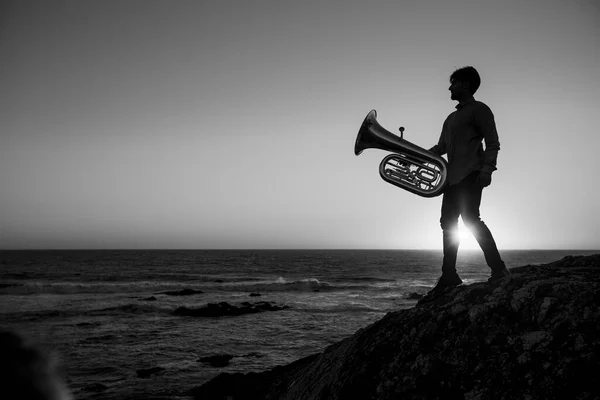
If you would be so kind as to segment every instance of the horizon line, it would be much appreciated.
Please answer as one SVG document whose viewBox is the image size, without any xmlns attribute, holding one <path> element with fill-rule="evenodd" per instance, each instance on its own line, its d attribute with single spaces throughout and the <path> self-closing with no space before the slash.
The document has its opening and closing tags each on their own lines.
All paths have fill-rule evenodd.
<svg viewBox="0 0 600 400">
<path fill-rule="evenodd" d="M 442 251 L 442 248 L 0 248 L 0 251 Z M 507 248 L 499 251 L 592 251 L 596 251 L 600 252 L 600 248 L 595 249 L 591 248 Z M 478 249 L 459 249 L 459 251 L 466 251 L 470 252 L 482 250 Z"/>
</svg>

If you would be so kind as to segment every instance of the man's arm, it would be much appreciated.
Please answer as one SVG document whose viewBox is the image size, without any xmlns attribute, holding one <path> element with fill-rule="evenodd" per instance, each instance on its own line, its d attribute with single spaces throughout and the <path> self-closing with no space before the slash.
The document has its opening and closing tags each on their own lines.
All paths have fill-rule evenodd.
<svg viewBox="0 0 600 400">
<path fill-rule="evenodd" d="M 485 143 L 484 158 L 482 168 L 477 179 L 477 183 L 482 187 L 488 187 L 491 183 L 491 176 L 493 171 L 496 170 L 497 156 L 500 149 L 500 145 L 493 114 L 490 108 L 483 103 L 479 103 L 476 111 L 474 115 L 474 119 L 475 127 L 482 136 Z"/>
<path fill-rule="evenodd" d="M 489 107 L 483 103 L 479 103 L 479 106 L 475 115 L 475 127 L 482 136 L 485 143 L 484 160 L 484 164 L 481 171 L 490 174 L 497 169 L 496 166 L 498 153 L 500 149 L 500 145 L 493 113 Z"/>
<path fill-rule="evenodd" d="M 446 120 L 443 125 L 442 132 L 441 131 L 440 137 L 437 144 L 430 148 L 429 151 L 430 151 L 440 156 L 444 155 L 447 151 L 446 140 Z"/>
</svg>

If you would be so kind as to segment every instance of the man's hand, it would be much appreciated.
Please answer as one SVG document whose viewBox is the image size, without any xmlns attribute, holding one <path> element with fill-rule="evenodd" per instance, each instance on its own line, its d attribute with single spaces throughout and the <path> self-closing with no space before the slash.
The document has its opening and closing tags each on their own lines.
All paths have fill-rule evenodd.
<svg viewBox="0 0 600 400">
<path fill-rule="evenodd" d="M 490 185 L 491 183 L 491 174 L 490 172 L 480 171 L 480 172 L 477 178 L 476 182 L 480 187 L 484 188 Z"/>
</svg>

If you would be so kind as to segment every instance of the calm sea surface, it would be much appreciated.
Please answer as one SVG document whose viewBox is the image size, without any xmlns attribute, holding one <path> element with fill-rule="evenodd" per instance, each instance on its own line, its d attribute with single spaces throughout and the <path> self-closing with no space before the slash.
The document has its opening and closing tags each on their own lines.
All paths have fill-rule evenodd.
<svg viewBox="0 0 600 400">
<path fill-rule="evenodd" d="M 223 372 L 262 371 L 318 352 L 382 317 L 385 313 L 414 306 L 415 301 L 406 299 L 411 292 L 424 293 L 435 284 L 440 272 L 441 251 L 319 250 L 303 251 L 4 251 L 0 252 L 0 329 L 16 330 L 55 350 L 67 375 L 68 383 L 77 399 L 137 399 L 152 398 L 175 399 L 188 398 L 186 392 Z M 219 318 L 176 316 L 172 311 L 181 306 L 198 308 L 210 303 L 226 302 L 233 305 L 260 301 L 289 306 L 286 310 Z M 597 253 L 592 251 L 503 251 L 502 255 L 508 267 L 551 262 L 568 255 L 581 255 Z M 458 269 L 466 284 L 487 280 L 489 271 L 480 252 L 460 251 Z M 197 361 L 200 357 L 225 354 L 234 356 L 228 366 L 219 368 Z M 154 367 L 164 368 L 150 378 L 140 378 L 135 371 Z M 182 289 L 200 290 L 204 293 L 185 296 L 174 296 L 163 293 Z"/>
</svg>

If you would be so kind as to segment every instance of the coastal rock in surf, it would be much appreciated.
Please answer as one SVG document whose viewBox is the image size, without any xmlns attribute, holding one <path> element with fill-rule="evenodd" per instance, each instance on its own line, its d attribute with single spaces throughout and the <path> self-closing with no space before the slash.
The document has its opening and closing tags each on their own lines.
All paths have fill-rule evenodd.
<svg viewBox="0 0 600 400">
<path fill-rule="evenodd" d="M 199 308 L 190 308 L 183 306 L 178 308 L 173 312 L 175 315 L 201 317 L 237 316 L 247 314 L 257 313 L 265 311 L 278 311 L 288 309 L 290 306 L 278 306 L 271 302 L 261 302 L 253 303 L 245 302 L 241 303 L 239 307 L 230 304 L 226 302 L 222 302 L 218 303 L 208 303 L 207 306 Z"/>
<path fill-rule="evenodd" d="M 452 288 L 438 295 L 425 297 L 413 308 L 389 313 L 380 320 L 358 331 L 354 335 L 328 347 L 323 352 L 265 372 L 242 374 L 222 374 L 191 391 L 195 399 L 216 399 L 220 398 L 301 400 L 306 399 L 517 399 L 600 399 L 600 387 L 597 381 L 597 372 L 600 368 L 600 254 L 586 257 L 569 257 L 545 265 L 529 265 L 511 269 L 512 275 L 492 283 L 483 282 Z"/>
<path fill-rule="evenodd" d="M 204 292 L 203 291 L 186 288 L 178 291 L 169 291 L 158 293 L 170 296 L 186 296 L 198 294 L 202 294 Z"/>
<path fill-rule="evenodd" d="M 244 355 L 237 356 L 226 354 L 221 354 L 210 356 L 202 357 L 196 361 L 203 363 L 211 365 L 211 366 L 220 368 L 229 365 L 230 361 L 235 357 L 240 358 L 260 358 L 266 355 L 256 352 L 252 352 Z"/>
<path fill-rule="evenodd" d="M 412 292 L 406 296 L 406 299 L 411 300 L 420 300 L 424 298 L 425 296 L 426 295 L 415 292 Z"/>
</svg>

